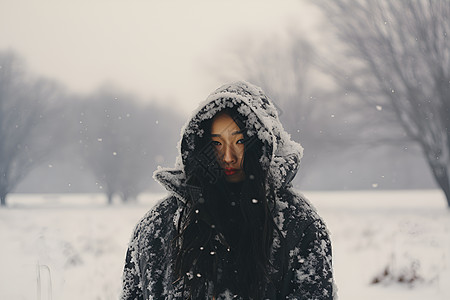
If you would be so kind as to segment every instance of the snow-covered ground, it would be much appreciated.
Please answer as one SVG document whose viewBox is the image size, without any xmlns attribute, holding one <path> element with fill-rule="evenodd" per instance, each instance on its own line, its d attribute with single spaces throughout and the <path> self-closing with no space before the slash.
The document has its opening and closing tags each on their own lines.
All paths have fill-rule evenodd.
<svg viewBox="0 0 450 300">
<path fill-rule="evenodd" d="M 143 195 L 136 206 L 118 204 L 108 207 L 102 195 L 34 195 L 12 194 L 9 199 L 9 207 L 0 210 L 0 299 L 97 299 L 117 299 L 121 286 L 121 275 L 126 248 L 134 225 L 145 212 L 159 199 L 162 195 Z M 448 284 L 450 280 L 450 214 L 442 194 L 438 191 L 373 191 L 369 192 L 304 192 L 325 220 L 332 235 L 335 276 L 340 298 L 346 300 L 359 299 L 406 299 L 410 300 L 437 299 L 450 299 Z"/>
</svg>

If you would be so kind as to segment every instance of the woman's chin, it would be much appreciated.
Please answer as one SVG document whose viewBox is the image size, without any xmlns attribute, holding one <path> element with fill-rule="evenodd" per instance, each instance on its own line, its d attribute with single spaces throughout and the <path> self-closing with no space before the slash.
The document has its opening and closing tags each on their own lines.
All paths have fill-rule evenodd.
<svg viewBox="0 0 450 300">
<path fill-rule="evenodd" d="M 227 182 L 234 183 L 240 182 L 245 180 L 245 175 L 243 171 L 242 170 L 230 175 L 225 175 L 225 179 Z"/>
</svg>

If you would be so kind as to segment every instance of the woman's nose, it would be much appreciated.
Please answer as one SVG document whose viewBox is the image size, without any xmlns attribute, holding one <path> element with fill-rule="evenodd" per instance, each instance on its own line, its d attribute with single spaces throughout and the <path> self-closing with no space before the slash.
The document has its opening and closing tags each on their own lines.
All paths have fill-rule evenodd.
<svg viewBox="0 0 450 300">
<path fill-rule="evenodd" d="M 224 147 L 223 159 L 224 163 L 229 164 L 234 163 L 236 160 L 236 156 L 233 149 L 229 146 L 225 146 L 227 147 Z"/>
</svg>

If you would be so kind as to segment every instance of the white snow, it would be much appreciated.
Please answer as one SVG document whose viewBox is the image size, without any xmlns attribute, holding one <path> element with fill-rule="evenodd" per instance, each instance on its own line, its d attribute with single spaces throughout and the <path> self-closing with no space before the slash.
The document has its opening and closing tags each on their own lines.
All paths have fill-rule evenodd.
<svg viewBox="0 0 450 300">
<path fill-rule="evenodd" d="M 163 195 L 143 195 L 136 205 L 115 204 L 108 207 L 102 195 L 36 195 L 12 194 L 8 200 L 10 207 L 0 209 L 0 299 L 38 299 L 39 287 L 41 299 L 59 299 L 117 299 L 121 288 L 121 278 L 126 249 L 135 224 Z M 304 193 L 327 223 L 333 244 L 335 278 L 340 299 L 397 299 L 401 300 L 450 299 L 450 292 L 447 286 L 450 281 L 450 212 L 440 191 L 422 191 L 314 192 Z M 411 284 L 399 282 L 398 278 L 410 279 L 415 275 L 418 279 Z M 380 283 L 370 284 L 378 276 Z M 387 267 L 387 276 L 382 275 Z"/>
</svg>

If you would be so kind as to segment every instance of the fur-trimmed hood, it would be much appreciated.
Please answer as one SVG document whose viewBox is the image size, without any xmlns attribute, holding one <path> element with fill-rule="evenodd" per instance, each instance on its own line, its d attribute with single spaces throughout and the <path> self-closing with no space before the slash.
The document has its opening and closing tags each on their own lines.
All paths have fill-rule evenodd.
<svg viewBox="0 0 450 300">
<path fill-rule="evenodd" d="M 168 190 L 174 193 L 184 203 L 186 190 L 185 186 L 186 178 L 184 167 L 190 152 L 194 150 L 195 135 L 202 136 L 203 132 L 198 126 L 202 121 L 210 119 L 223 109 L 230 107 L 237 107 L 238 112 L 246 117 L 247 121 L 245 125 L 249 136 L 256 134 L 258 139 L 267 145 L 269 150 L 260 158 L 264 168 L 268 168 L 269 179 L 277 189 L 289 185 L 296 174 L 303 154 L 303 149 L 300 144 L 291 140 L 290 136 L 284 129 L 279 119 L 277 109 L 261 88 L 244 81 L 240 81 L 224 85 L 213 92 L 208 97 L 194 112 L 192 116 L 181 130 L 181 139 L 178 145 L 179 154 L 174 168 L 159 168 L 154 173 L 154 178 Z"/>
</svg>

